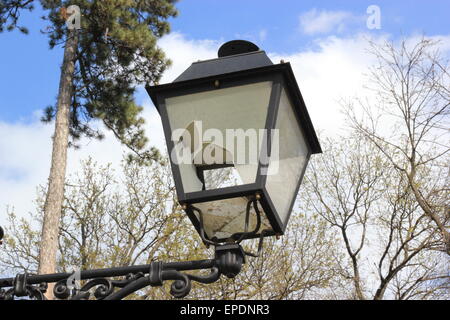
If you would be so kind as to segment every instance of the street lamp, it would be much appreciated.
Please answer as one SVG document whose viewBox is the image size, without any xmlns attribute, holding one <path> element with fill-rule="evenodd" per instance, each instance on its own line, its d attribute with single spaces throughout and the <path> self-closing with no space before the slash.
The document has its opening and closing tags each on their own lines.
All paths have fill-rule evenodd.
<svg viewBox="0 0 450 320">
<path fill-rule="evenodd" d="M 194 63 L 172 83 L 152 86 L 146 88 L 161 116 L 178 199 L 206 245 L 214 245 L 216 255 L 211 259 L 181 262 L 155 262 L 145 265 L 130 266 L 41 275 L 19 274 L 12 278 L 0 278 L 0 301 L 26 296 L 36 299 L 43 299 L 49 283 L 56 283 L 53 292 L 58 299 L 88 299 L 93 298 L 111 300 L 121 299 L 147 286 L 161 286 L 164 281 L 172 280 L 171 293 L 176 299 L 186 296 L 191 288 L 191 281 L 210 283 L 217 281 L 222 274 L 232 279 L 239 273 L 247 255 L 258 257 L 264 237 L 284 234 L 301 181 L 311 154 L 320 153 L 321 149 L 292 70 L 289 63 L 273 64 L 266 54 L 255 45 L 246 41 L 236 40 L 225 43 L 219 50 L 218 58 Z M 245 252 L 240 245 L 241 240 L 260 237 L 257 254 Z M 185 271 L 210 269 L 207 275 L 190 274 Z M 81 289 L 73 285 L 76 279 L 85 282 Z M 0 227 L 0 242 L 4 232 Z"/>
<path fill-rule="evenodd" d="M 178 198 L 187 214 L 204 241 L 209 244 L 236 242 L 250 238 L 284 234 L 301 181 L 311 154 L 320 153 L 321 149 L 301 94 L 289 63 L 273 64 L 264 51 L 260 51 L 256 45 L 246 41 L 236 40 L 225 43 L 219 50 L 218 58 L 194 63 L 171 83 L 147 87 L 148 92 L 161 116 Z M 223 181 L 217 180 L 227 174 L 230 179 Z"/>
</svg>

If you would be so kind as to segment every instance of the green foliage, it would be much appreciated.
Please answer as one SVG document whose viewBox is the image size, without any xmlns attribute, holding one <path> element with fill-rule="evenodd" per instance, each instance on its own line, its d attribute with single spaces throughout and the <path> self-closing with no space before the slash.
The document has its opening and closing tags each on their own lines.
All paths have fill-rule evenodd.
<svg viewBox="0 0 450 320">
<path fill-rule="evenodd" d="M 76 147 L 76 141 L 83 136 L 102 139 L 104 135 L 91 121 L 100 120 L 118 139 L 132 150 L 134 155 L 130 159 L 139 159 L 143 161 L 160 158 L 156 149 L 144 149 L 148 140 L 143 129 L 142 107 L 136 104 L 133 96 L 136 86 L 157 83 L 170 62 L 165 56 L 162 50 L 156 45 L 157 39 L 169 32 L 169 24 L 167 20 L 177 14 L 173 0 L 74 0 L 70 1 L 52 0 L 41 0 L 40 3 L 47 14 L 42 18 L 50 23 L 48 32 L 50 48 L 63 44 L 69 36 L 78 36 L 78 47 L 73 87 L 72 102 L 70 110 L 70 127 L 71 145 Z M 5 26 L 9 30 L 16 28 L 26 31 L 23 27 L 17 26 L 20 10 L 33 10 L 32 1 L 4 1 L 0 6 L 0 28 Z M 76 4 L 81 10 L 81 29 L 70 33 L 60 9 Z M 54 106 L 49 106 L 45 109 L 42 120 L 47 122 L 53 120 L 56 112 Z"/>
<path fill-rule="evenodd" d="M 32 11 L 34 9 L 33 0 L 2 0 L 0 4 L 0 32 L 2 32 L 6 29 L 8 31 L 12 31 L 17 28 L 21 32 L 27 34 L 29 30 L 25 27 L 18 25 L 18 21 L 20 17 L 20 14 L 22 10 Z"/>
</svg>

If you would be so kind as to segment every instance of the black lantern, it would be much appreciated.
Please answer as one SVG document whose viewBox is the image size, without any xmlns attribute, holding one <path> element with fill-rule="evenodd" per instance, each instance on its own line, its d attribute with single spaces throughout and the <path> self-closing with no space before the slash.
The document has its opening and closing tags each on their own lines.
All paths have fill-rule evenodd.
<svg viewBox="0 0 450 320">
<path fill-rule="evenodd" d="M 13 278 L 0 278 L 0 300 L 13 300 L 20 296 L 43 300 L 49 283 L 54 283 L 53 295 L 59 299 L 82 300 L 93 298 L 111 300 L 122 299 L 147 286 L 162 286 L 165 281 L 173 281 L 169 291 L 176 298 L 182 298 L 189 293 L 192 281 L 207 284 L 219 280 L 221 275 L 233 278 L 240 272 L 246 256 L 259 256 L 264 236 L 281 235 L 285 231 L 299 187 L 311 154 L 320 153 L 321 149 L 291 68 L 289 63 L 273 64 L 264 52 L 250 42 L 238 40 L 226 43 L 219 50 L 219 58 L 194 63 L 177 78 L 173 83 L 146 87 L 162 118 L 178 199 L 205 243 L 215 245 L 215 258 L 190 261 L 167 262 L 153 261 L 149 264 L 89 270 L 71 273 L 59 273 L 38 275 L 18 274 Z M 239 243 L 243 240 L 256 237 L 260 238 L 257 254 L 246 252 Z M 185 271 L 209 269 L 210 273 L 205 275 L 191 274 Z M 85 280 L 84 285 L 79 288 L 70 286 L 76 279 Z M 0 245 L 3 237 L 3 230 L 0 226 Z"/>
<path fill-rule="evenodd" d="M 238 242 L 242 239 L 284 234 L 299 187 L 311 154 L 320 153 L 321 149 L 301 94 L 289 63 L 273 64 L 264 51 L 260 51 L 257 46 L 247 41 L 236 40 L 225 43 L 219 50 L 218 58 L 194 63 L 172 83 L 146 87 L 147 91 L 161 116 L 177 193 L 178 199 L 205 242 Z"/>
</svg>

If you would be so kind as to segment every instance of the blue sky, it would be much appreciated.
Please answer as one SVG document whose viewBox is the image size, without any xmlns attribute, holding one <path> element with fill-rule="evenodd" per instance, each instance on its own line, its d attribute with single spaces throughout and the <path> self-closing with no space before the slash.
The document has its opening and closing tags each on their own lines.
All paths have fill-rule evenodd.
<svg viewBox="0 0 450 320">
<path fill-rule="evenodd" d="M 314 46 L 317 36 L 337 35 L 342 37 L 367 30 L 364 19 L 357 19 L 366 16 L 367 6 L 374 4 L 380 7 L 382 28 L 378 30 L 371 30 L 370 33 L 388 33 L 395 38 L 412 34 L 423 33 L 427 35 L 448 34 L 450 30 L 448 15 L 450 11 L 450 2 L 443 0 L 424 1 L 420 0 L 410 1 L 348 1 L 309 1 L 287 0 L 280 1 L 270 0 L 190 0 L 178 1 L 179 17 L 171 19 L 172 31 L 183 34 L 186 39 L 212 39 L 218 41 L 225 41 L 238 38 L 242 38 L 253 41 L 266 51 L 289 54 Z M 16 31 L 0 34 L 0 121 L 11 122 L 27 122 L 34 121 L 39 110 L 55 101 L 57 92 L 62 51 L 61 47 L 49 50 L 47 36 L 38 32 L 46 27 L 46 23 L 39 18 L 43 13 L 38 7 L 34 12 L 22 14 L 22 24 L 30 29 L 30 35 L 23 35 Z M 339 28 L 319 33 L 308 33 L 302 32 L 299 20 L 301 15 L 315 9 L 317 14 L 321 12 L 336 13 L 346 13 L 347 17 L 354 18 L 343 28 Z M 137 98 L 140 104 L 145 97 L 140 93 Z"/>
<path fill-rule="evenodd" d="M 450 11 L 450 2 L 443 0 L 433 0 L 429 1 L 417 0 L 378 1 L 350 0 L 332 0 L 324 1 L 304 0 L 300 1 L 296 0 L 246 0 L 242 1 L 234 0 L 195 0 L 191 1 L 180 1 L 178 6 L 180 14 L 173 22 L 172 27 L 174 31 L 180 31 L 201 39 L 234 38 L 238 35 L 245 35 L 255 40 L 268 51 L 282 51 L 287 53 L 295 51 L 310 43 L 315 35 L 306 35 L 298 31 L 300 14 L 313 9 L 331 11 L 346 11 L 358 16 L 366 14 L 367 6 L 376 5 L 380 7 L 382 15 L 382 32 L 389 32 L 397 36 L 414 32 L 423 32 L 431 34 L 449 31 L 448 15 Z M 366 27 L 364 22 L 347 30 L 349 34 Z M 261 30 L 266 30 L 266 38 L 261 42 L 258 35 Z"/>
</svg>

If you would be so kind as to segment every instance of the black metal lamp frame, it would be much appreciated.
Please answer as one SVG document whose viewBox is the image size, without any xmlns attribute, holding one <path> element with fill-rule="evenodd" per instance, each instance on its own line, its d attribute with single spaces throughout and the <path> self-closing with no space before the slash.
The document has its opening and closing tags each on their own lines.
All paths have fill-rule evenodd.
<svg viewBox="0 0 450 320">
<path fill-rule="evenodd" d="M 294 112 L 309 146 L 310 151 L 307 158 L 306 164 L 311 154 L 320 153 L 321 149 L 301 94 L 291 67 L 289 63 L 282 63 L 234 72 L 187 80 L 176 81 L 171 83 L 154 86 L 147 86 L 146 89 L 161 116 L 168 150 L 173 150 L 172 131 L 165 102 L 167 98 L 220 89 L 268 81 L 272 82 L 271 94 L 269 100 L 268 111 L 265 126 L 269 131 L 275 127 L 281 93 L 284 88 L 294 108 Z M 266 231 L 265 236 L 280 235 L 284 234 L 290 214 L 285 220 L 281 219 L 266 189 L 266 175 L 261 174 L 262 170 L 267 169 L 267 165 L 259 164 L 257 177 L 254 183 L 233 186 L 210 190 L 204 190 L 186 193 L 183 187 L 181 175 L 178 166 L 172 163 L 171 167 L 180 204 L 184 205 L 185 211 L 196 229 L 200 234 L 200 222 L 191 208 L 197 203 L 220 200 L 245 196 L 250 197 L 258 195 L 260 203 L 273 230 Z M 271 137 L 267 136 L 267 154 L 270 158 L 271 150 Z M 305 166 L 296 187 L 295 193 L 297 193 L 305 171 Z M 248 236 L 247 238 L 257 238 L 261 235 L 256 233 Z M 291 200 L 289 211 L 290 213 L 296 199 Z M 225 242 L 229 239 L 218 239 L 219 242 Z"/>
</svg>

